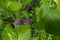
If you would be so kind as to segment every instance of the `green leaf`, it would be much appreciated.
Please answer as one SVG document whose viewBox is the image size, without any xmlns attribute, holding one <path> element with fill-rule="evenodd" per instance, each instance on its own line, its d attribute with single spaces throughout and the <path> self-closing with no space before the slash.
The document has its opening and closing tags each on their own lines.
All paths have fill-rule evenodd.
<svg viewBox="0 0 60 40">
<path fill-rule="evenodd" d="M 12 0 L 1 0 L 0 3 L 0 7 L 1 7 L 6 10 L 15 11 L 19 10 L 20 8 L 21 10 L 22 4 L 16 1 Z"/>
<path fill-rule="evenodd" d="M 3 30 L 5 25 L 3 20 L 1 18 L 0 20 L 0 34 Z"/>
<path fill-rule="evenodd" d="M 46 27 L 45 27 L 47 32 L 50 33 L 58 35 L 60 35 L 60 31 L 59 33 L 60 27 L 60 14 L 56 9 L 52 9 L 52 11 L 51 9 L 47 16 L 46 23 Z"/>
<path fill-rule="evenodd" d="M 52 2 L 51 0 L 49 2 L 46 0 L 43 1 L 43 0 L 41 1 L 42 4 L 41 6 L 41 10 L 40 10 L 42 14 L 40 18 L 43 21 L 43 24 L 45 22 L 45 26 L 44 29 L 46 30 L 47 33 L 50 33 L 55 35 L 60 35 L 59 29 L 60 30 L 60 12 L 58 12 L 58 10 L 56 9 L 57 8 L 51 7 L 52 5 L 50 5 L 55 3 L 51 3 Z M 42 24 L 40 21 L 41 24 Z M 54 6 L 55 6 L 55 5 Z M 42 10 L 42 11 L 41 10 Z"/>
<path fill-rule="evenodd" d="M 0 7 L 1 7 L 6 10 L 8 9 L 7 6 L 8 3 L 7 2 L 9 1 L 5 0 L 0 0 Z"/>
<path fill-rule="evenodd" d="M 33 0 L 21 0 L 22 4 L 26 6 L 28 4 Z"/>
<path fill-rule="evenodd" d="M 27 17 L 29 17 L 29 13 L 25 10 L 22 11 L 23 17 L 29 18 Z"/>
<path fill-rule="evenodd" d="M 22 8 L 22 4 L 18 2 L 13 2 L 8 6 L 10 7 L 8 7 L 10 11 L 17 11 Z"/>
<path fill-rule="evenodd" d="M 30 29 L 30 25 L 28 24 L 26 25 L 22 25 L 18 26 L 16 31 L 17 31 L 18 36 L 18 40 L 30 40 L 31 34 Z"/>
<path fill-rule="evenodd" d="M 55 1 L 57 5 L 57 8 L 60 12 L 60 0 L 53 0 Z"/>
<path fill-rule="evenodd" d="M 54 35 L 52 40 L 60 40 L 60 36 Z"/>
<path fill-rule="evenodd" d="M 2 40 L 17 40 L 17 36 L 11 25 L 7 24 L 5 27 L 5 28 L 2 34 Z"/>
<path fill-rule="evenodd" d="M 31 40 L 38 40 L 40 38 L 38 37 L 32 37 Z"/>
<path fill-rule="evenodd" d="M 5 27 L 5 28 L 2 34 L 2 40 L 29 40 L 31 36 L 30 33 L 31 35 L 30 30 L 30 25 L 21 25 L 17 27 L 18 28 L 14 30 L 11 25 L 7 24 Z"/>
</svg>

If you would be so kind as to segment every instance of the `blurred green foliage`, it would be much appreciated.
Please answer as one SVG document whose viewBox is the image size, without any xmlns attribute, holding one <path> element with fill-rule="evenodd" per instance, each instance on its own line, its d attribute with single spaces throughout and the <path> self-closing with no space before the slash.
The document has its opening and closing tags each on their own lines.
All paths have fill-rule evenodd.
<svg viewBox="0 0 60 40">
<path fill-rule="evenodd" d="M 0 0 L 0 40 L 60 40 L 60 1 L 58 0 Z M 30 8 L 29 9 L 29 10 L 26 9 Z M 15 26 L 16 25 L 18 26 Z"/>
</svg>

